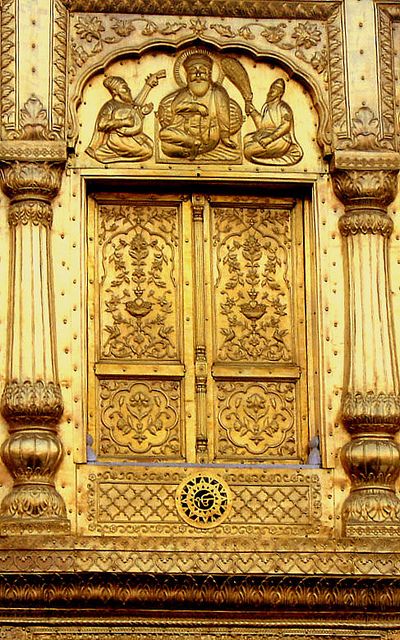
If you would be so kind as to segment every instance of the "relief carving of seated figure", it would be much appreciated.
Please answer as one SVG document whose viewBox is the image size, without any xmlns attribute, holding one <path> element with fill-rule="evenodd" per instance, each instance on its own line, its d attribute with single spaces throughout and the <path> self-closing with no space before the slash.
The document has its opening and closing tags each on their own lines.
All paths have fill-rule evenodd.
<svg viewBox="0 0 400 640">
<path fill-rule="evenodd" d="M 93 137 L 86 152 L 100 162 L 105 163 L 124 161 L 145 161 L 153 155 L 153 142 L 143 131 L 143 118 L 150 113 L 153 107 L 152 103 L 144 103 L 150 90 L 158 84 L 158 78 L 163 76 L 159 74 L 151 74 L 146 80 L 144 86 L 135 99 L 133 99 L 129 86 L 123 78 L 116 76 L 107 77 L 103 83 L 113 97 L 101 107 L 96 122 Z"/>
<path fill-rule="evenodd" d="M 158 116 L 160 124 L 160 132 L 159 136 L 162 150 L 167 157 L 186 158 L 191 160 L 220 148 L 219 154 L 215 154 L 215 159 L 225 159 L 240 158 L 237 142 L 231 137 L 239 131 L 243 121 L 242 113 L 238 104 L 230 98 L 226 90 L 220 83 L 212 81 L 212 72 L 213 62 L 210 56 L 201 51 L 192 53 L 183 62 L 187 84 L 163 98 L 158 109 Z"/>
<path fill-rule="evenodd" d="M 244 155 L 250 162 L 269 165 L 279 164 L 284 165 L 291 165 L 299 162 L 303 155 L 303 151 L 295 139 L 293 114 L 289 105 L 281 99 L 286 89 L 284 79 L 277 79 L 271 85 L 260 114 L 255 108 L 253 104 L 246 105 L 246 113 L 251 116 L 257 129 L 254 133 L 247 134 L 244 139 Z"/>
</svg>

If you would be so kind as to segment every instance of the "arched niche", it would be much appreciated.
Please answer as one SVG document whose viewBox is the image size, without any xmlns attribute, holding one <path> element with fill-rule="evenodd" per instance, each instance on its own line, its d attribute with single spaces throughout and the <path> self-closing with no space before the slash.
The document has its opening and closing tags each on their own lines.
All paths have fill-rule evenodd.
<svg viewBox="0 0 400 640">
<path fill-rule="evenodd" d="M 249 48 L 216 47 L 198 39 L 180 47 L 148 47 L 139 52 L 123 51 L 117 56 L 108 55 L 74 81 L 74 89 L 70 101 L 70 129 L 71 143 L 75 146 L 77 166 L 99 167 L 119 163 L 165 168 L 172 164 L 200 164 L 225 166 L 231 165 L 240 173 L 240 167 L 258 171 L 271 169 L 319 172 L 324 170 L 324 160 L 331 152 L 331 135 L 328 105 L 322 87 L 297 64 L 291 63 L 282 55 L 273 57 L 257 53 Z M 187 81 L 184 60 L 197 51 L 209 58 L 212 64 L 211 78 L 213 86 L 221 87 L 236 106 L 236 117 L 243 120 L 233 134 L 233 143 L 241 153 L 200 153 L 186 156 L 172 150 L 165 153 L 165 146 L 160 141 L 160 133 L 164 126 L 160 115 L 167 96 L 173 96 L 186 89 Z M 90 151 L 93 144 L 100 145 L 99 138 L 107 136 L 99 122 L 99 117 L 115 97 L 113 90 L 104 80 L 117 77 L 125 80 L 134 98 L 142 92 L 147 77 L 158 73 L 158 81 L 147 93 L 145 103 L 153 106 L 142 118 L 143 143 L 148 147 L 148 153 L 122 151 L 118 160 L 118 150 L 111 154 L 97 154 Z M 250 152 L 250 138 L 265 125 L 268 97 L 272 85 L 281 89 L 281 100 L 269 126 L 276 125 L 275 139 L 280 137 L 278 130 L 286 119 L 292 120 L 285 136 L 293 142 L 290 152 Z M 249 100 L 252 104 L 253 114 L 248 109 Z M 224 107 L 219 104 L 215 109 L 221 111 Z"/>
</svg>

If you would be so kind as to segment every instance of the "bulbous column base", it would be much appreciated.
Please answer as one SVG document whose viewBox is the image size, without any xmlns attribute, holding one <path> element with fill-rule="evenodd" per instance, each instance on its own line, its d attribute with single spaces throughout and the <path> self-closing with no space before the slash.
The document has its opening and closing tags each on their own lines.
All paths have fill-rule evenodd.
<svg viewBox="0 0 400 640">
<path fill-rule="evenodd" d="M 70 524 L 67 518 L 65 506 L 63 499 L 52 484 L 27 483 L 20 485 L 14 485 L 10 493 L 4 498 L 0 508 L 0 535 L 20 535 L 28 533 L 68 533 L 70 529 Z"/>
<path fill-rule="evenodd" d="M 400 537 L 400 501 L 394 490 L 374 487 L 369 489 L 365 488 L 357 490 L 352 490 L 344 504 L 342 512 L 344 530 L 343 532 L 346 537 Z"/>
<path fill-rule="evenodd" d="M 7 383 L 2 396 L 1 409 L 3 415 L 9 423 L 9 436 L 1 448 L 1 458 L 14 480 L 14 484 L 9 494 L 5 496 L 0 507 L 0 532 L 4 535 L 38 532 L 43 533 L 67 533 L 70 528 L 63 499 L 55 488 L 54 477 L 63 456 L 63 448 L 57 432 L 57 424 L 63 409 L 60 387 L 55 382 L 31 381 L 27 380 L 22 383 L 15 381 Z"/>
<path fill-rule="evenodd" d="M 395 491 L 395 484 L 400 472 L 400 451 L 399 447 L 392 437 L 377 433 L 373 434 L 367 433 L 363 435 L 353 437 L 351 441 L 343 447 L 341 456 L 343 465 L 352 482 L 351 491 L 344 504 L 342 513 L 345 536 L 354 537 L 388 537 L 400 535 L 400 500 Z"/>
</svg>

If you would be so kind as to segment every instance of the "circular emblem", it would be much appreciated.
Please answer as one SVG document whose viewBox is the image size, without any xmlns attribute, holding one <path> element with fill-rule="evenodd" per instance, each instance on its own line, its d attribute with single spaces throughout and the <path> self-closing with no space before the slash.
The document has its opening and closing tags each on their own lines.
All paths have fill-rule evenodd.
<svg viewBox="0 0 400 640">
<path fill-rule="evenodd" d="M 185 479 L 179 486 L 176 495 L 176 502 L 178 511 L 183 520 L 190 525 L 200 528 L 212 528 L 222 523 L 228 515 L 231 507 L 231 496 L 229 488 L 225 482 L 220 478 L 216 476 L 208 474 L 197 474 Z"/>
</svg>

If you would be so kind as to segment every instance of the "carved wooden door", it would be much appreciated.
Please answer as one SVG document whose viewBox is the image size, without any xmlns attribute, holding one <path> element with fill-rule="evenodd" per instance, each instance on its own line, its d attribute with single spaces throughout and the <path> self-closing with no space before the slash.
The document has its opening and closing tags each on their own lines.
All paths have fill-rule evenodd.
<svg viewBox="0 0 400 640">
<path fill-rule="evenodd" d="M 96 194 L 91 204 L 89 219 L 89 428 L 98 460 L 237 463 L 304 462 L 308 435 L 303 208 L 302 200 L 252 195 L 244 192 L 232 195 L 210 190 L 191 194 L 153 193 Z"/>
</svg>

